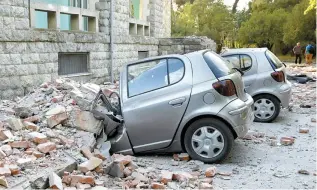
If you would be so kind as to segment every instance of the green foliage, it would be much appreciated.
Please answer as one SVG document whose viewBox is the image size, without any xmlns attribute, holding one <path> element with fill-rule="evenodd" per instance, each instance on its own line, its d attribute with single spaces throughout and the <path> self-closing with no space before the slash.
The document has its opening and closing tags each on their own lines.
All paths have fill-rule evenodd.
<svg viewBox="0 0 317 190">
<path fill-rule="evenodd" d="M 183 5 L 178 11 L 174 12 L 173 19 L 172 32 L 173 36 L 199 35 L 206 36 L 214 40 L 219 43 L 223 39 L 231 33 L 233 32 L 234 26 L 233 17 L 230 12 L 227 8 L 222 1 L 208 0 L 195 0 L 192 4 L 188 2 Z"/>
<path fill-rule="evenodd" d="M 293 8 L 291 13 L 288 17 L 285 25 L 284 26 L 284 31 L 285 31 L 284 35 L 283 40 L 285 44 L 294 44 L 297 42 L 301 41 L 305 43 L 309 42 L 314 41 L 316 40 L 315 36 L 315 32 L 316 28 L 315 29 L 316 16 L 314 12 L 312 11 L 306 13 L 308 14 L 303 15 L 303 13 L 306 9 L 309 3 L 309 1 L 308 0 L 304 0 L 299 4 L 298 4 Z"/>
<path fill-rule="evenodd" d="M 311 12 L 311 10 L 316 9 L 316 0 L 310 0 L 309 5 L 305 11 L 304 14 L 308 14 L 306 13 Z"/>
</svg>

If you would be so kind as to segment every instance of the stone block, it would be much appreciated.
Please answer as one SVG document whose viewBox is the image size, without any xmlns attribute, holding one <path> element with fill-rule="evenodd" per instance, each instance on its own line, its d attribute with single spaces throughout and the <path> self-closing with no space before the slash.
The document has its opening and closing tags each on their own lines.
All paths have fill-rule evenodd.
<svg viewBox="0 0 317 190">
<path fill-rule="evenodd" d="M 91 171 L 93 170 L 97 167 L 102 163 L 102 160 L 98 158 L 94 157 L 91 157 L 88 161 L 84 162 L 78 166 L 78 170 L 84 173 L 88 173 L 86 172 Z"/>
<path fill-rule="evenodd" d="M 45 118 L 46 116 L 48 126 L 51 128 L 55 127 L 56 125 L 60 124 L 66 120 L 67 120 L 68 116 L 66 112 L 66 111 L 65 107 L 59 105 L 45 113 Z"/>
<path fill-rule="evenodd" d="M 88 111 L 82 111 L 78 109 L 77 110 L 73 110 L 70 115 L 70 119 L 73 126 L 85 131 L 97 134 L 99 134 L 99 133 L 102 128 L 102 121 L 96 119 L 92 113 Z"/>
</svg>

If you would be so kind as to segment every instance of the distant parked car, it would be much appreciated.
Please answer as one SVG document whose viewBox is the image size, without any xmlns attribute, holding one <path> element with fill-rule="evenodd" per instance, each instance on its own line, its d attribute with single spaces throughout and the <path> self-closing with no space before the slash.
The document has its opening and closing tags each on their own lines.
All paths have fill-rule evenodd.
<svg viewBox="0 0 317 190">
<path fill-rule="evenodd" d="M 285 69 L 286 65 L 279 60 L 273 53 L 266 48 L 245 48 L 241 49 L 228 49 L 221 53 L 222 57 L 227 60 L 230 65 L 234 65 L 234 67 L 238 68 L 244 72 L 243 80 L 246 88 L 246 92 L 254 98 L 254 105 L 255 121 L 262 122 L 272 122 L 279 115 L 281 106 L 284 107 L 288 107 L 291 99 L 291 83 L 287 79 Z"/>
<path fill-rule="evenodd" d="M 254 118 L 252 108 L 253 100 L 251 96 L 244 92 L 244 85 L 240 73 L 229 67 L 221 56 L 208 50 L 204 50 L 183 55 L 171 55 L 148 58 L 131 63 L 122 69 L 120 80 L 120 107 L 122 111 L 114 111 L 122 120 L 122 124 L 117 127 L 115 132 L 109 132 L 112 146 L 111 151 L 118 153 L 129 154 L 155 152 L 179 152 L 186 151 L 192 159 L 200 160 L 207 163 L 218 162 L 224 159 L 229 153 L 235 138 L 244 136 L 247 132 L 250 124 Z"/>
</svg>

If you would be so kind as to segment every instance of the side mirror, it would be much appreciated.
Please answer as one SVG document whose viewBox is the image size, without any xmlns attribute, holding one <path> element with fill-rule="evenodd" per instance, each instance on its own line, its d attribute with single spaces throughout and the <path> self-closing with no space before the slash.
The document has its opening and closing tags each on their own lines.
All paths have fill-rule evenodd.
<svg viewBox="0 0 317 190">
<path fill-rule="evenodd" d="M 244 74 L 244 73 L 241 69 L 237 68 L 232 68 L 238 71 L 241 75 L 242 77 Z"/>
</svg>

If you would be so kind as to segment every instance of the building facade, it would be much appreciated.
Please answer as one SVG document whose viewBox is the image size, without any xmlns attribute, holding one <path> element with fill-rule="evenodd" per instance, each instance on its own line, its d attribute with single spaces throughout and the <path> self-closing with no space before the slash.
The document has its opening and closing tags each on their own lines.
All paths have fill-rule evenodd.
<svg viewBox="0 0 317 190">
<path fill-rule="evenodd" d="M 173 50 L 170 42 L 166 44 L 166 40 L 171 36 L 171 0 L 0 0 L 0 99 L 6 99 L 18 96 L 22 96 L 31 91 L 33 87 L 39 85 L 44 82 L 51 81 L 59 77 L 69 77 L 76 80 L 87 81 L 98 83 L 114 80 L 118 80 L 120 68 L 130 61 L 146 57 L 169 53 L 168 49 Z M 160 50 L 160 38 L 164 39 L 163 50 Z M 185 45 L 189 47 L 187 43 L 179 45 L 185 50 Z"/>
</svg>

